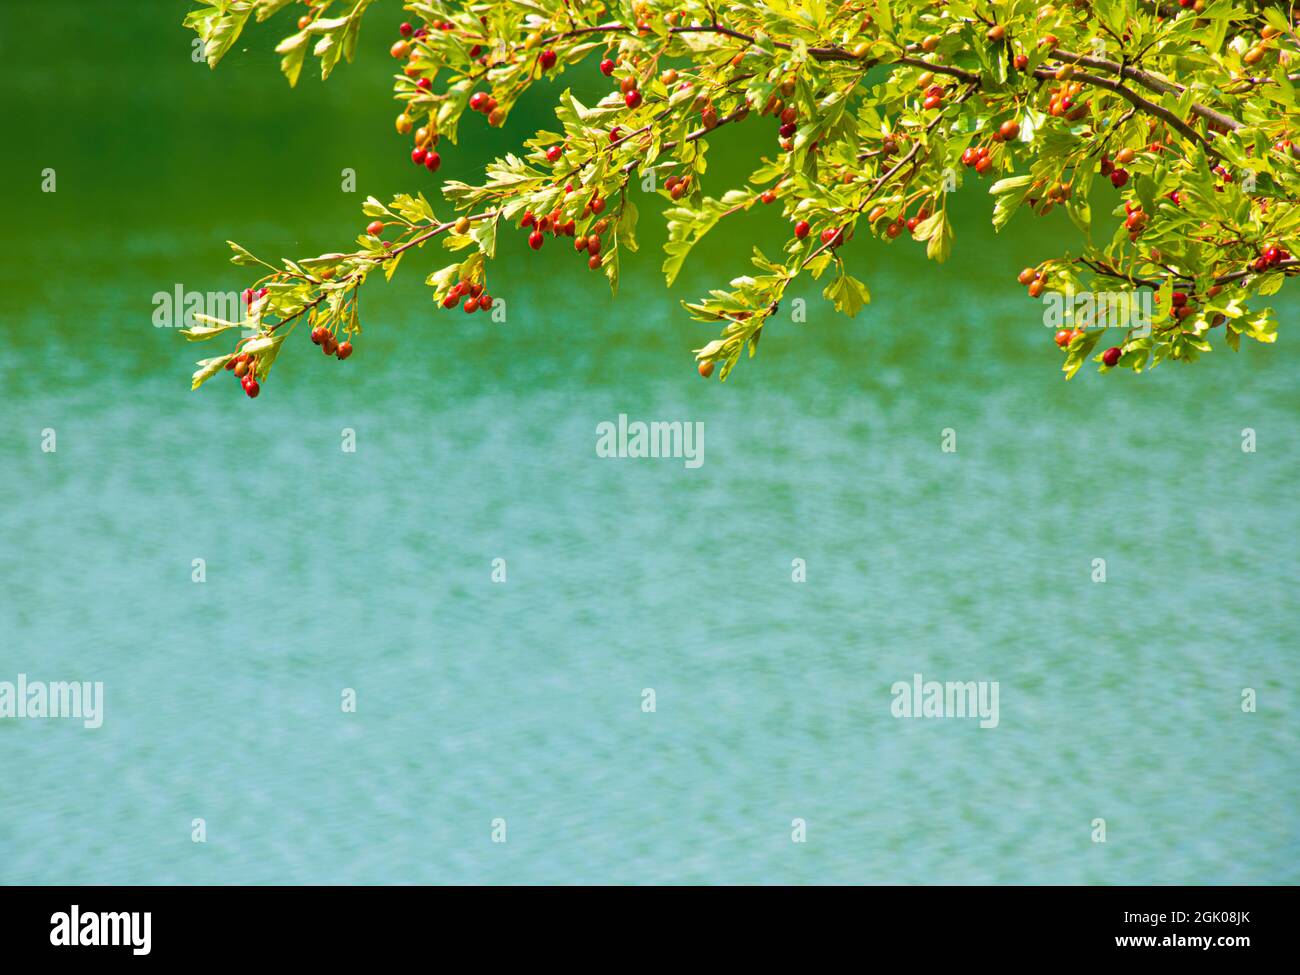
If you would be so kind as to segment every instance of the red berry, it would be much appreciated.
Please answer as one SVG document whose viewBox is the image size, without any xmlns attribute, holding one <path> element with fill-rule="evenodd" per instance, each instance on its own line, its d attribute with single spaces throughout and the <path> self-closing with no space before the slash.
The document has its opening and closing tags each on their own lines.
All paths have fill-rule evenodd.
<svg viewBox="0 0 1300 975">
<path fill-rule="evenodd" d="M 417 83 L 418 88 L 428 91 L 432 86 L 432 80 L 426 77 L 422 77 Z"/>
<path fill-rule="evenodd" d="M 1110 180 L 1115 188 L 1121 188 L 1128 182 L 1129 174 L 1124 168 L 1116 168 L 1110 174 Z"/>
<path fill-rule="evenodd" d="M 530 235 L 528 241 L 531 248 L 535 250 L 540 250 L 544 241 L 544 235 L 538 230 L 534 230 Z"/>
<path fill-rule="evenodd" d="M 494 300 L 487 293 L 483 293 L 478 297 L 479 309 L 485 311 L 489 310 L 492 306 Z"/>
<path fill-rule="evenodd" d="M 615 67 L 615 63 L 612 59 L 606 58 L 600 62 L 599 68 L 602 73 L 607 76 L 611 75 Z"/>
<path fill-rule="evenodd" d="M 260 392 L 260 386 L 256 380 L 250 378 L 243 383 L 243 387 L 249 398 L 256 398 Z"/>
<path fill-rule="evenodd" d="M 714 362 L 710 360 L 700 361 L 698 368 L 699 375 L 706 379 L 711 377 L 714 370 Z"/>
<path fill-rule="evenodd" d="M 621 127 L 616 126 L 610 130 L 609 137 L 609 141 L 612 143 L 617 142 L 621 137 Z"/>
<path fill-rule="evenodd" d="M 597 254 L 590 256 L 588 263 L 589 269 L 596 270 L 600 268 L 602 264 L 602 257 Z"/>
<path fill-rule="evenodd" d="M 563 147 L 559 145 L 555 145 L 546 150 L 546 157 L 549 162 L 554 162 L 558 160 L 563 153 Z"/>
<path fill-rule="evenodd" d="M 339 360 L 345 360 L 352 354 L 353 348 L 350 341 L 345 341 L 338 346 L 336 355 Z"/>
<path fill-rule="evenodd" d="M 411 36 L 414 30 L 411 24 L 407 22 L 403 22 L 399 27 L 399 32 L 403 37 L 407 37 Z"/>
<path fill-rule="evenodd" d="M 533 226 L 535 222 L 534 214 L 530 211 L 526 211 L 520 225 L 521 229 L 526 229 Z"/>
<path fill-rule="evenodd" d="M 1121 357 L 1123 351 L 1118 347 L 1112 347 L 1107 349 L 1103 352 L 1102 359 L 1103 363 L 1108 367 L 1114 367 Z"/>
<path fill-rule="evenodd" d="M 383 222 L 376 219 L 366 226 L 366 233 L 371 236 L 378 236 L 382 234 L 385 226 Z"/>
<path fill-rule="evenodd" d="M 455 307 L 458 302 L 459 294 L 458 290 L 454 289 L 444 298 L 442 304 L 445 309 L 449 309 Z"/>
<path fill-rule="evenodd" d="M 489 98 L 488 93 L 481 91 L 476 91 L 469 97 L 468 106 L 471 110 L 478 112 L 482 112 L 487 110 L 486 106 Z"/>
<path fill-rule="evenodd" d="M 1069 344 L 1072 338 L 1072 332 L 1069 330 L 1060 330 L 1055 333 L 1054 340 L 1057 345 L 1063 348 Z"/>
<path fill-rule="evenodd" d="M 1171 297 L 1172 305 L 1177 308 L 1182 307 L 1188 303 L 1188 294 L 1178 291 L 1173 292 Z"/>
<path fill-rule="evenodd" d="M 789 123 L 787 124 L 783 124 L 779 129 L 779 136 L 782 138 L 790 138 L 797 132 L 797 125 L 794 123 Z"/>
<path fill-rule="evenodd" d="M 539 57 L 540 64 L 543 70 L 548 70 L 554 66 L 557 60 L 557 55 L 553 50 L 547 49 L 542 52 Z"/>
<path fill-rule="evenodd" d="M 413 162 L 417 165 L 423 165 L 427 154 L 425 149 L 417 148 L 412 151 L 411 156 Z"/>
<path fill-rule="evenodd" d="M 625 98 L 625 104 L 630 109 L 634 109 L 640 106 L 642 102 L 642 96 L 639 90 L 634 89 L 626 93 Z"/>
<path fill-rule="evenodd" d="M 435 152 L 430 152 L 425 156 L 424 164 L 429 172 L 436 172 L 440 166 L 441 160 L 439 153 Z"/>
<path fill-rule="evenodd" d="M 467 313 L 472 313 L 478 310 L 479 306 L 479 300 L 475 297 L 468 297 L 463 306 L 463 310 Z"/>
<path fill-rule="evenodd" d="M 795 224 L 794 231 L 796 238 L 801 240 L 807 237 L 807 236 L 810 231 L 810 225 L 807 221 L 801 220 Z"/>
</svg>

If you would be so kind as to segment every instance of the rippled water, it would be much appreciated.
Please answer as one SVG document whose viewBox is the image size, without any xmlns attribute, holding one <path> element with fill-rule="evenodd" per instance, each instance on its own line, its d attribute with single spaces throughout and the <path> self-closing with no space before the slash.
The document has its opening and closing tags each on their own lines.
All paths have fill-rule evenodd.
<svg viewBox="0 0 1300 975">
<path fill-rule="evenodd" d="M 707 336 L 674 302 L 743 269 L 727 238 L 706 247 L 672 296 L 658 287 L 653 233 L 616 303 L 565 253 L 531 258 L 512 239 L 496 272 L 508 323 L 433 312 L 418 281 L 434 256 L 366 296 L 368 329 L 349 363 L 325 362 L 300 334 L 254 404 L 223 376 L 191 395 L 187 372 L 203 350 L 149 324 L 156 290 L 239 288 L 220 243 L 230 235 L 277 255 L 338 246 L 358 217 L 334 177 L 351 156 L 364 193 L 404 188 L 394 141 L 373 116 L 387 68 L 373 57 L 336 78 L 342 129 L 376 145 L 321 148 L 327 159 L 303 161 L 331 88 L 286 93 L 254 55 L 213 75 L 189 64 L 169 25 L 137 13 L 135 46 L 111 45 L 104 83 L 112 129 L 12 50 L 18 150 L 3 161 L 18 223 L 32 229 L 0 243 L 0 371 L 7 421 L 0 429 L 0 679 L 104 681 L 107 718 L 97 731 L 58 721 L 0 721 L 0 882 L 444 882 L 1293 883 L 1300 881 L 1296 702 L 1296 355 L 1286 325 L 1278 345 L 1141 377 L 1084 375 L 1063 384 L 1050 338 L 1010 278 L 1066 228 L 1022 222 L 998 240 L 976 223 L 984 201 L 968 195 L 954 262 L 937 272 L 910 246 L 863 248 L 854 258 L 877 298 L 859 322 L 838 318 L 814 300 L 807 325 L 780 324 L 725 386 L 693 379 L 688 350 Z M 890 686 L 919 672 L 932 679 L 999 681 L 1000 724 L 892 718 Z M 596 457 L 596 424 L 618 417 L 704 421 L 705 465 Z M 101 135 L 95 167 L 70 152 L 72 136 L 42 123 L 41 109 L 64 111 Z M 275 138 L 184 123 L 238 108 L 277 126 Z M 60 192 L 40 196 L 31 172 L 58 167 Z M 32 7 L 18 6 L 16 28 L 39 32 Z M 191 559 L 206 559 L 207 583 L 191 583 Z M 357 690 L 357 713 L 340 711 L 341 689 Z M 1257 431 L 1258 452 L 1241 452 L 1242 428 Z M 942 429 L 957 431 L 957 453 L 939 450 Z M 1107 582 L 1090 581 L 1093 558 L 1107 559 Z M 57 453 L 39 450 L 43 429 L 57 430 Z M 807 821 L 807 843 L 790 842 L 793 819 Z M 1258 712 L 1241 712 L 1245 687 L 1258 691 Z M 206 820 L 207 843 L 190 842 L 194 818 Z M 1093 819 L 1106 819 L 1107 843 L 1091 842 Z M 807 560 L 807 582 L 790 581 L 794 558 Z M 342 429 L 356 431 L 356 453 L 340 450 Z M 495 558 L 506 559 L 507 582 L 491 582 Z"/>
</svg>

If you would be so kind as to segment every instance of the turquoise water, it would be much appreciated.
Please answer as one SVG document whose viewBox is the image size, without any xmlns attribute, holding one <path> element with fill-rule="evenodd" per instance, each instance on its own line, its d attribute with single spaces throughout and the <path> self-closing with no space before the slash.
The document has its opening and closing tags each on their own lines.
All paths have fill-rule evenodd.
<svg viewBox="0 0 1300 975">
<path fill-rule="evenodd" d="M 135 11 L 105 26 L 103 63 L 67 64 L 65 86 L 35 54 L 47 32 L 68 30 L 75 5 L 11 7 L 6 62 L 16 138 L 0 175 L 14 193 L 0 276 L 5 424 L 0 429 L 0 679 L 103 681 L 107 714 L 95 731 L 70 721 L 0 720 L 0 883 L 786 882 L 885 883 L 1294 883 L 1300 880 L 1296 703 L 1296 377 L 1289 302 L 1279 343 L 1148 375 L 1060 379 L 1058 354 L 1013 276 L 1069 232 L 1065 223 L 1018 221 L 998 239 L 982 223 L 985 200 L 965 193 L 954 261 L 938 270 L 911 244 L 861 246 L 852 258 L 876 299 L 855 322 L 812 300 L 807 324 L 777 323 L 725 386 L 695 379 L 688 351 L 710 335 L 675 305 L 744 267 L 734 242 L 779 235 L 771 213 L 706 246 L 671 294 L 660 287 L 654 225 L 616 303 L 570 254 L 505 242 L 493 290 L 507 299 L 507 323 L 433 310 L 419 279 L 443 259 L 428 253 L 364 296 L 367 331 L 347 364 L 325 360 L 298 334 L 254 403 L 224 377 L 190 394 L 190 363 L 206 352 L 151 324 L 155 291 L 242 288 L 222 241 L 231 236 L 273 257 L 336 248 L 359 225 L 358 196 L 437 185 L 411 176 L 387 114 L 383 32 L 358 65 L 289 93 L 260 52 L 238 57 L 214 74 L 192 64 L 174 18 Z M 932 679 L 999 681 L 1000 724 L 892 718 L 890 686 L 919 672 Z M 618 417 L 704 422 L 705 464 L 596 457 L 596 425 Z M 525 132 L 524 121 L 448 158 L 453 177 Z M 358 169 L 358 195 L 339 192 L 341 167 Z M 42 167 L 58 169 L 58 193 L 38 193 Z M 1258 692 L 1258 712 L 1242 713 L 1242 688 Z M 1106 558 L 1107 582 L 1091 582 L 1092 559 Z M 357 691 L 357 713 L 340 710 L 343 688 Z M 192 559 L 206 559 L 207 582 L 191 582 Z M 957 431 L 957 453 L 940 451 L 944 428 Z M 794 558 L 807 560 L 807 582 L 790 581 Z M 1257 432 L 1257 453 L 1240 450 L 1245 427 Z M 1093 819 L 1106 819 L 1107 842 L 1092 843 Z M 39 449 L 45 428 L 57 431 L 57 452 Z M 191 842 L 193 819 L 206 821 L 207 842 Z M 793 819 L 806 821 L 807 842 L 791 842 Z"/>
</svg>

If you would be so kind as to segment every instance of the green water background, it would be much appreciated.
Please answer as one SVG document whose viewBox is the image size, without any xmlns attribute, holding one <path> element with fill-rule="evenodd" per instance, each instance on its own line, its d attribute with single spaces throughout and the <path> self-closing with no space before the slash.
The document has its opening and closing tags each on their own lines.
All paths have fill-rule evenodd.
<svg viewBox="0 0 1300 975">
<path fill-rule="evenodd" d="M 696 379 L 689 352 L 713 334 L 676 305 L 743 271 L 751 240 L 776 251 L 786 230 L 774 208 L 747 216 L 703 244 L 671 292 L 658 271 L 662 224 L 645 198 L 642 254 L 626 260 L 619 300 L 563 246 L 532 254 L 510 234 L 491 273 L 509 322 L 434 311 L 421 278 L 446 257 L 426 250 L 364 294 L 365 332 L 348 364 L 326 361 L 298 334 L 254 403 L 224 377 L 191 394 L 191 363 L 207 351 L 151 324 L 156 291 L 237 291 L 247 282 L 227 261 L 227 237 L 274 258 L 347 247 L 365 195 L 437 189 L 392 130 L 390 2 L 368 14 L 358 62 L 289 90 L 269 49 L 287 30 L 255 26 L 216 73 L 192 62 L 180 3 L 6 3 L 0 16 L 6 143 L 0 165 L 7 223 L 1 267 L 0 679 L 104 681 L 106 723 L 0 721 L 0 883 L 530 882 L 1293 883 L 1300 881 L 1296 704 L 1296 301 L 1284 299 L 1280 342 L 1142 376 L 1060 378 L 1059 355 L 1014 273 L 1076 240 L 1066 218 L 1020 219 L 994 237 L 981 187 L 958 195 L 956 255 L 939 269 L 912 243 L 853 242 L 848 259 L 876 296 L 857 321 L 837 316 L 808 287 L 809 322 L 768 326 L 761 353 L 723 385 Z M 893 719 L 889 686 L 918 672 L 937 680 L 999 680 L 1001 725 Z M 705 422 L 705 466 L 596 458 L 595 426 L 616 416 Z M 439 177 L 473 179 L 485 161 L 544 124 L 557 86 L 533 94 L 500 133 L 471 118 Z M 708 187 L 719 192 L 775 143 L 765 121 L 717 137 Z M 564 76 L 582 94 L 600 91 L 593 64 Z M 357 689 L 359 712 L 340 713 L 342 688 Z M 1242 688 L 1257 689 L 1258 713 L 1241 712 Z M 791 559 L 807 560 L 808 582 L 791 583 Z M 342 168 L 357 170 L 357 193 L 340 192 Z M 57 170 L 57 193 L 39 192 L 44 167 Z M 191 583 L 191 559 L 206 559 L 207 583 Z M 1244 427 L 1258 431 L 1258 453 L 1241 452 Z M 508 843 L 490 842 L 495 817 L 507 820 Z M 342 428 L 357 431 L 357 453 L 340 451 Z M 790 842 L 792 819 L 807 821 L 807 843 Z M 190 842 L 193 818 L 206 820 L 208 842 Z M 957 454 L 938 449 L 947 427 L 958 432 Z M 39 450 L 44 428 L 57 430 L 57 453 Z M 490 581 L 496 557 L 507 559 L 508 583 Z M 1097 557 L 1107 559 L 1108 582 L 1089 581 Z M 1107 843 L 1091 842 L 1093 819 L 1107 820 Z M 641 712 L 642 689 L 656 690 L 657 712 Z"/>
</svg>

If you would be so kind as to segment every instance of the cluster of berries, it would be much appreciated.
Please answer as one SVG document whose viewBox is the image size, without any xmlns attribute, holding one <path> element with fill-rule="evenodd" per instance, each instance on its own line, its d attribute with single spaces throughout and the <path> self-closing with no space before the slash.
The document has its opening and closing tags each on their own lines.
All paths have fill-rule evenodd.
<svg viewBox="0 0 1300 975">
<path fill-rule="evenodd" d="M 1171 296 L 1172 314 L 1177 320 L 1182 321 L 1196 313 L 1193 303 L 1187 293 L 1180 291 L 1172 291 Z M 1160 303 L 1160 296 L 1155 294 L 1155 303 Z"/>
<path fill-rule="evenodd" d="M 486 115 L 489 126 L 498 127 L 504 122 L 505 111 L 499 108 L 497 99 L 487 92 L 477 91 L 470 96 L 468 103 L 470 110 Z"/>
<path fill-rule="evenodd" d="M 337 357 L 341 361 L 346 359 L 352 354 L 353 348 L 350 341 L 345 340 L 340 344 L 326 326 L 318 326 L 312 329 L 310 336 L 313 343 L 321 347 L 324 355 Z"/>
<path fill-rule="evenodd" d="M 1103 155 L 1099 168 L 1101 175 L 1108 177 L 1115 188 L 1119 189 L 1126 185 L 1130 177 L 1130 173 L 1123 167 L 1134 159 L 1136 153 L 1130 148 L 1126 147 L 1117 152 L 1113 159 L 1108 155 Z"/>
<path fill-rule="evenodd" d="M 794 138 L 798 127 L 798 109 L 785 101 L 794 91 L 794 79 L 787 79 L 781 86 L 779 90 L 782 94 L 773 93 L 769 98 L 761 114 L 774 116 L 779 123 L 778 132 L 778 143 L 783 151 L 792 151 Z"/>
<path fill-rule="evenodd" d="M 454 308 L 464 296 L 463 309 L 466 313 L 473 313 L 477 311 L 487 311 L 492 308 L 494 300 L 484 289 L 482 284 L 462 281 L 452 287 L 442 302 L 443 308 L 448 309 Z"/>
<path fill-rule="evenodd" d="M 545 235 L 548 231 L 554 236 L 574 236 L 576 232 L 576 221 L 571 219 L 562 223 L 562 212 L 557 209 L 549 215 L 536 216 L 531 211 L 527 211 L 521 221 L 520 228 L 530 231 L 528 239 L 529 246 L 534 250 L 540 250 L 544 243 Z"/>
<path fill-rule="evenodd" d="M 669 193 L 673 200 L 679 200 L 688 192 L 692 178 L 690 174 L 680 176 L 674 175 L 668 177 L 665 181 L 664 187 Z"/>
<path fill-rule="evenodd" d="M 241 353 L 226 362 L 225 369 L 232 372 L 238 378 L 245 393 L 251 398 L 256 398 L 260 392 L 260 386 L 256 380 L 257 364 L 256 357 L 248 353 Z"/>
<path fill-rule="evenodd" d="M 1284 261 L 1289 260 L 1291 256 L 1288 251 L 1275 244 L 1265 248 L 1251 265 L 1255 272 L 1264 272 Z"/>
<path fill-rule="evenodd" d="M 961 157 L 961 161 L 964 165 L 974 168 L 978 174 L 985 174 L 993 163 L 988 146 L 971 146 L 964 150 Z"/>
<path fill-rule="evenodd" d="M 1028 295 L 1032 298 L 1040 297 L 1046 286 L 1046 274 L 1042 269 L 1026 268 L 1019 273 L 1017 280 L 1021 284 L 1027 286 Z M 1062 344 L 1059 340 L 1058 332 L 1058 344 Z"/>
<path fill-rule="evenodd" d="M 1067 65 L 1057 71 L 1057 78 L 1064 82 L 1052 90 L 1048 110 L 1049 114 L 1055 117 L 1063 117 L 1069 121 L 1076 121 L 1087 115 L 1090 109 L 1090 102 L 1076 103 L 1077 96 L 1082 93 L 1084 85 L 1080 82 L 1070 82 L 1066 80 L 1072 73 L 1072 65 Z"/>
<path fill-rule="evenodd" d="M 1125 202 L 1125 209 L 1126 216 L 1125 226 L 1128 231 L 1130 241 L 1135 242 L 1140 235 L 1146 228 L 1149 221 L 1149 216 L 1143 209 L 1141 203 Z"/>
</svg>

